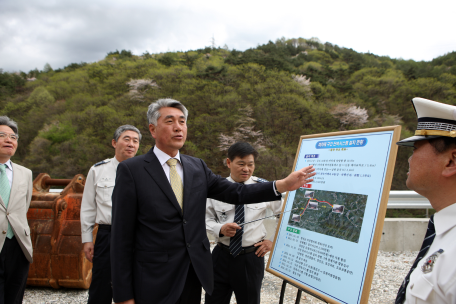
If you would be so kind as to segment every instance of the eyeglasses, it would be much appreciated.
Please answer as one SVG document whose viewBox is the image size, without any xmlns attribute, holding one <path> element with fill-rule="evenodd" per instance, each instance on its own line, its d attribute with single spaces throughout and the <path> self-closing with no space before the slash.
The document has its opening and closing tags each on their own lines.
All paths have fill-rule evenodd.
<svg viewBox="0 0 456 304">
<path fill-rule="evenodd" d="M 14 134 L 9 134 L 2 132 L 0 132 L 0 139 L 6 139 L 8 136 L 11 140 L 16 141 L 17 141 L 19 137 L 18 135 Z"/>
</svg>

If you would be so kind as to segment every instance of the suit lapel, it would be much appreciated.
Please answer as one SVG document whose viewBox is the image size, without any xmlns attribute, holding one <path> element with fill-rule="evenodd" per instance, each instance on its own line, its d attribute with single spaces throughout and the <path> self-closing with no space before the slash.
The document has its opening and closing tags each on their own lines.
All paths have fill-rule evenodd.
<svg viewBox="0 0 456 304">
<path fill-rule="evenodd" d="M 22 177 L 20 169 L 12 162 L 11 162 L 13 169 L 13 178 L 10 195 L 8 206 L 10 209 L 11 207 L 11 205 L 14 204 L 15 200 L 15 197 L 18 191 L 17 192 L 16 186 L 17 188 L 19 184 Z"/>
<path fill-rule="evenodd" d="M 12 162 L 11 163 L 13 170 L 13 181 L 11 187 L 9 202 L 8 206 L 10 206 L 13 201 L 14 198 L 13 197 L 15 192 L 13 188 L 19 181 L 19 179 L 18 175 L 20 174 L 17 166 Z M 7 208 L 2 198 L 0 196 L 0 206 L 1 206 L 6 210 Z"/>
<path fill-rule="evenodd" d="M 195 172 L 188 161 L 187 160 L 185 155 L 180 154 L 180 156 L 183 168 L 184 181 L 183 182 L 184 186 L 183 201 L 183 205 L 184 213 L 188 210 L 190 209 L 191 200 L 188 199 L 191 197 L 191 193 L 193 178 L 193 173 Z"/>
<path fill-rule="evenodd" d="M 166 176 L 164 171 L 152 148 L 147 154 L 144 160 L 145 164 L 144 168 L 168 198 L 170 202 L 177 211 L 182 215 L 182 210 L 180 206 L 177 201 L 176 197 Z"/>
<path fill-rule="evenodd" d="M 0 206 L 4 208 L 5 210 L 7 209 L 5 204 L 4 203 L 4 202 L 1 196 L 0 197 Z M 13 171 L 13 180 L 14 178 L 14 170 Z M 10 192 L 10 196 L 11 198 L 11 193 L 13 192 Z M 14 169 L 14 167 L 12 168 Z"/>
<path fill-rule="evenodd" d="M 6 207 L 0 195 L 0 206 L 4 208 L 6 211 Z"/>
</svg>

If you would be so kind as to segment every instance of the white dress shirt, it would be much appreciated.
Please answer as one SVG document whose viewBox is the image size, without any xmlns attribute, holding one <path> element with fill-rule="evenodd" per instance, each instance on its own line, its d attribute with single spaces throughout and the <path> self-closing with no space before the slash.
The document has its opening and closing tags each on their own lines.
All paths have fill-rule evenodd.
<svg viewBox="0 0 456 304">
<path fill-rule="evenodd" d="M 217 242 L 221 242 L 225 245 L 229 246 L 230 242 L 230 237 L 223 236 L 219 236 L 221 228 L 224 224 L 234 222 L 235 210 L 235 205 L 222 202 L 212 199 L 207 199 L 206 208 L 206 230 L 212 234 L 213 234 Z M 266 216 L 266 209 L 268 208 L 275 214 L 281 212 L 282 204 L 281 199 L 276 201 L 259 203 L 253 204 L 245 204 L 245 222 L 247 222 L 260 219 Z M 251 246 L 260 241 L 266 238 L 267 232 L 262 220 L 244 226 L 244 231 L 242 239 L 242 247 L 246 247 Z M 256 183 L 252 177 L 244 183 L 247 184 L 252 184 Z M 274 239 L 275 233 L 273 233 L 269 239 L 271 242 Z M 235 182 L 231 177 L 227 177 L 228 181 Z M 276 228 L 279 220 L 276 216 Z"/>
<path fill-rule="evenodd" d="M 412 273 L 410 277 L 410 281 L 407 287 L 405 303 L 409 304 L 413 303 L 420 304 L 428 303 L 439 304 L 443 304 L 456 303 L 456 207 L 456 203 L 441 210 L 434 215 L 434 221 L 436 233 L 435 239 L 423 259 L 418 263 L 417 267 Z M 425 273 L 422 270 L 422 265 L 428 261 L 430 256 L 440 249 L 444 251 L 436 259 L 431 272 Z"/>
<path fill-rule="evenodd" d="M 84 189 L 80 212 L 81 228 L 82 243 L 93 242 L 93 238 L 92 234 L 95 223 L 102 224 L 111 225 L 112 209 L 112 202 L 111 197 L 115 184 L 116 172 L 119 162 L 115 157 L 113 158 L 104 160 L 102 164 L 92 166 L 88 173 Z"/>
<path fill-rule="evenodd" d="M 5 170 L 7 177 L 9 181 L 10 188 L 11 188 L 13 179 L 13 169 L 12 165 L 11 160 L 9 160 L 5 163 L 2 164 L 5 165 L 6 165 L 6 170 Z"/>
<path fill-rule="evenodd" d="M 176 165 L 176 170 L 182 181 L 183 186 L 184 184 L 183 171 L 183 167 L 181 163 L 180 155 L 179 151 L 178 151 L 176 156 L 172 157 L 165 153 L 155 146 L 153 151 L 158 159 L 161 165 L 168 180 L 169 183 L 170 181 L 170 166 L 166 163 L 169 159 L 173 158 L 178 160 L 177 164 Z"/>
</svg>

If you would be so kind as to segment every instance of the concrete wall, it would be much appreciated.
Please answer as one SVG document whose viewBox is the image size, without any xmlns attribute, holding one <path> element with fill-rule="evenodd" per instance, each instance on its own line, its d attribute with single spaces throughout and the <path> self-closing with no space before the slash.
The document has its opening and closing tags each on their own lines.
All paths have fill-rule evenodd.
<svg viewBox="0 0 456 304">
<path fill-rule="evenodd" d="M 384 224 L 379 250 L 388 251 L 418 251 L 420 248 L 426 232 L 429 219 L 423 218 L 424 219 L 414 218 L 411 219 L 407 218 L 386 218 Z M 275 218 L 264 220 L 264 222 L 268 232 L 267 239 L 271 236 L 274 230 L 275 222 Z M 214 242 L 214 237 L 208 234 L 209 240 Z"/>
<path fill-rule="evenodd" d="M 417 251 L 420 249 L 426 232 L 429 219 L 423 218 L 386 218 L 384 224 L 382 236 L 379 249 L 385 251 Z"/>
</svg>

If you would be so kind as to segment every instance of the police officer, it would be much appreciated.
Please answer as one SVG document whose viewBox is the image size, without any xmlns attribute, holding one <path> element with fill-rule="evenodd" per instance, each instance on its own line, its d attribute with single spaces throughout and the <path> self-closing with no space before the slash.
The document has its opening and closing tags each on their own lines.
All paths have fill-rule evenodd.
<svg viewBox="0 0 456 304">
<path fill-rule="evenodd" d="M 86 258 L 93 263 L 92 274 L 92 281 L 89 291 L 89 296 L 88 303 L 98 303 L 96 304 L 112 303 L 112 296 L 110 254 L 111 222 L 111 214 L 112 204 L 111 197 L 115 183 L 117 167 L 119 163 L 136 155 L 142 137 L 140 131 L 135 127 L 131 125 L 122 125 L 115 132 L 112 141 L 112 145 L 115 150 L 115 157 L 96 163 L 89 171 L 87 177 L 82 200 L 80 213 L 83 248 Z M 94 244 L 92 234 L 95 223 L 99 224 L 95 246 Z"/>
<path fill-rule="evenodd" d="M 212 253 L 214 272 L 214 290 L 211 296 L 206 293 L 206 304 L 228 304 L 234 290 L 237 304 L 247 304 L 260 303 L 260 294 L 262 282 L 264 275 L 264 255 L 271 250 L 274 233 L 266 240 L 267 233 L 262 220 L 242 226 L 236 224 L 256 220 L 265 217 L 267 208 L 278 214 L 281 210 L 281 200 L 245 205 L 233 205 L 208 198 L 206 213 L 206 230 L 215 236 L 218 243 Z M 230 170 L 230 175 L 227 179 L 232 182 L 251 184 L 267 181 L 262 179 L 252 176 L 255 168 L 255 161 L 259 154 L 250 144 L 243 142 L 237 142 L 228 149 L 227 165 Z M 276 227 L 278 222 L 276 217 Z"/>
<path fill-rule="evenodd" d="M 409 160 L 409 171 L 406 183 L 407 187 L 426 197 L 436 212 L 430 219 L 426 235 L 419 253 L 408 274 L 401 285 L 395 303 L 456 303 L 456 171 L 456 107 L 421 98 L 413 98 L 412 103 L 418 116 L 418 126 L 414 136 L 404 139 L 396 144 L 413 147 L 413 153 Z"/>
</svg>

